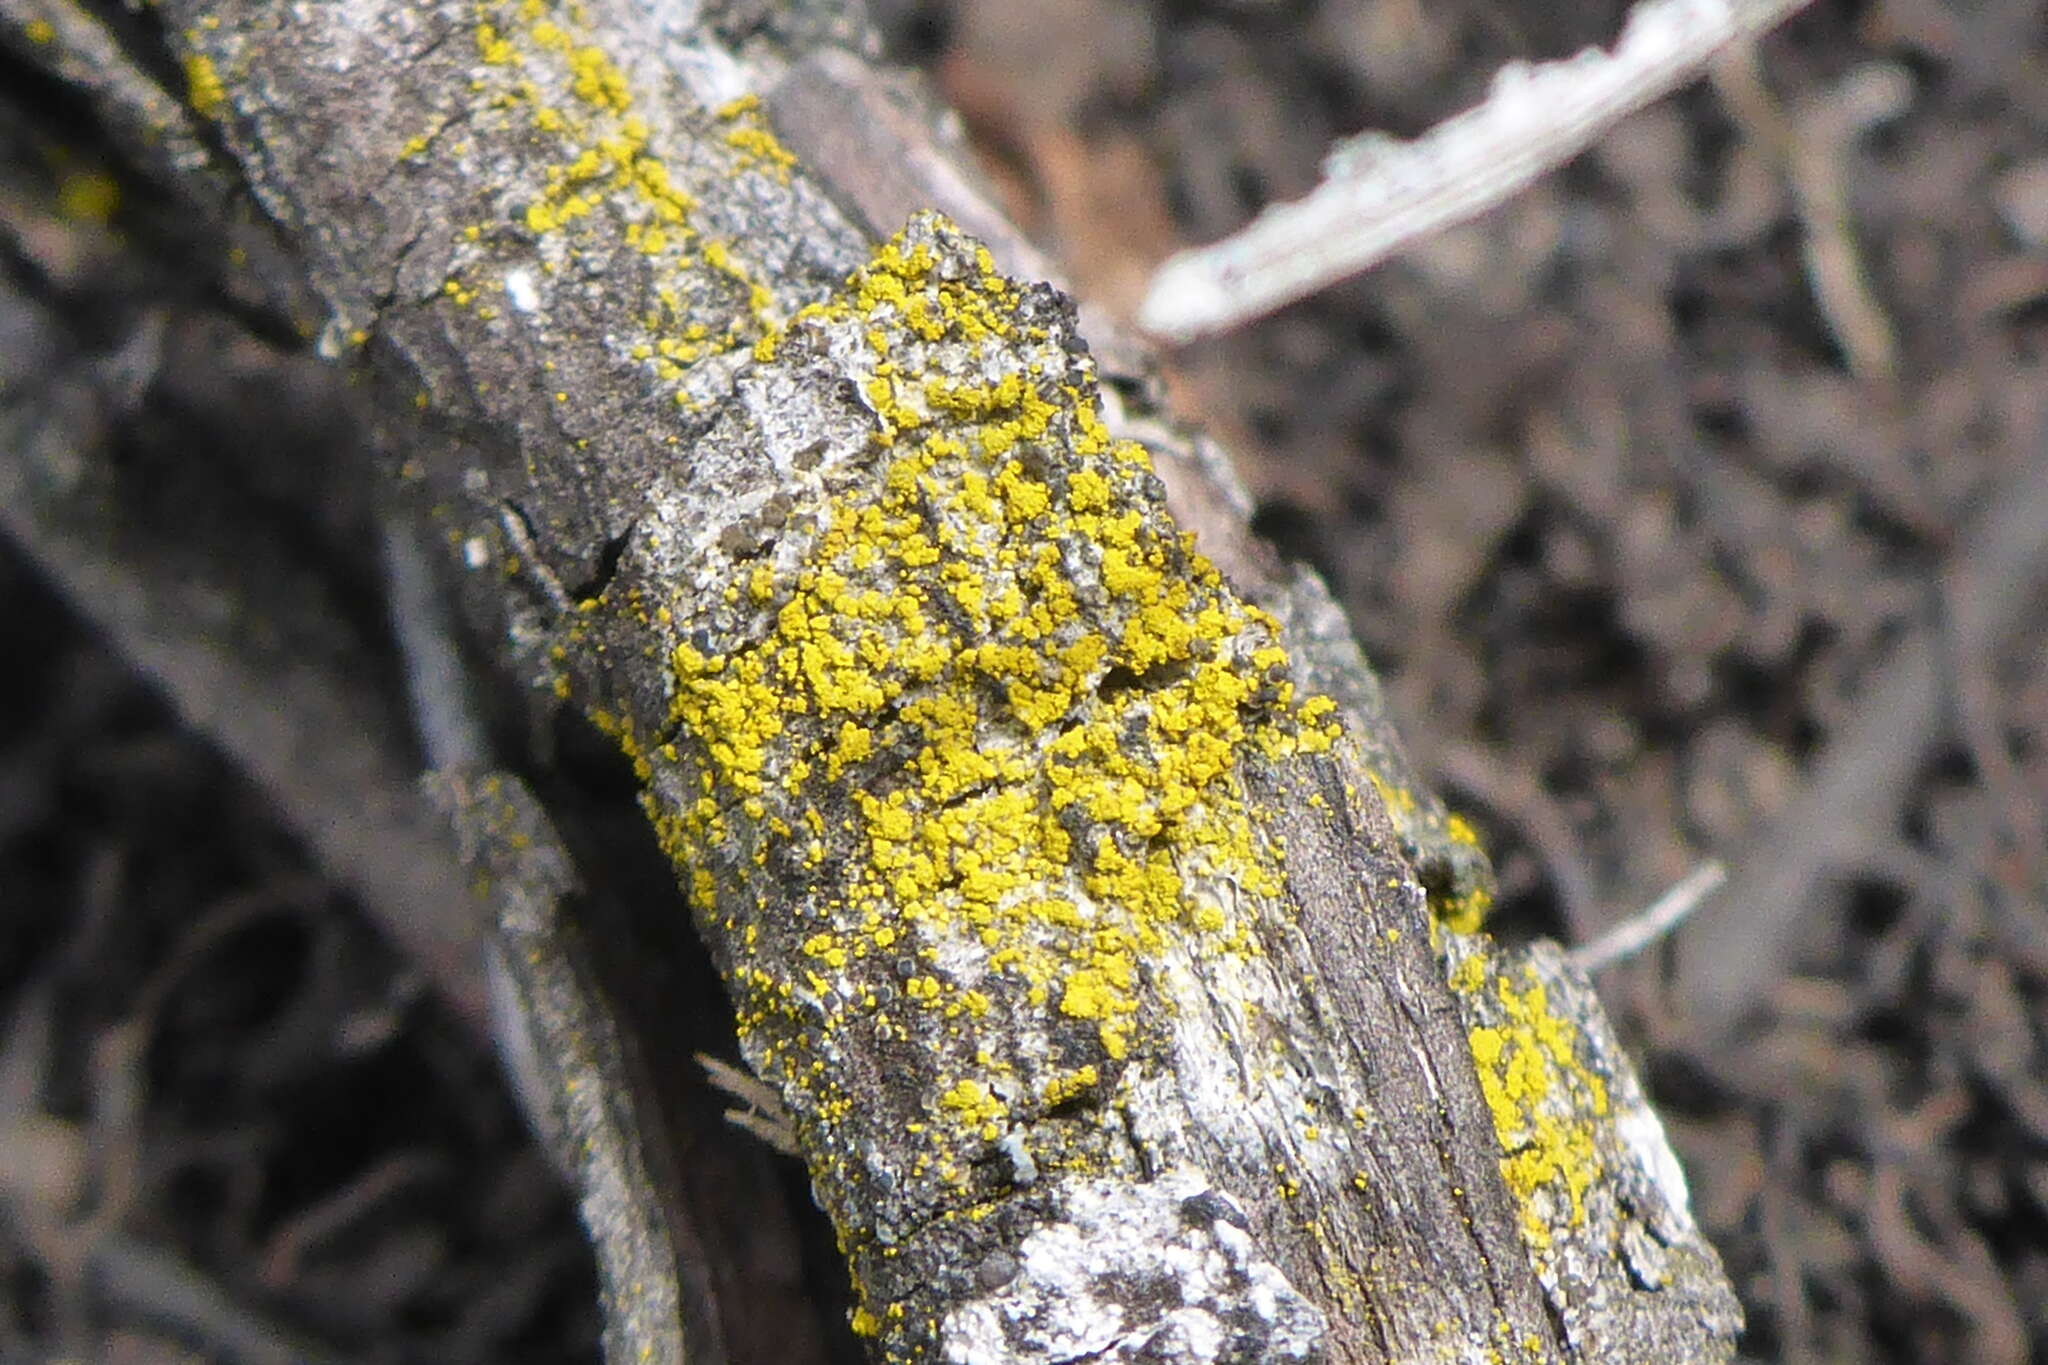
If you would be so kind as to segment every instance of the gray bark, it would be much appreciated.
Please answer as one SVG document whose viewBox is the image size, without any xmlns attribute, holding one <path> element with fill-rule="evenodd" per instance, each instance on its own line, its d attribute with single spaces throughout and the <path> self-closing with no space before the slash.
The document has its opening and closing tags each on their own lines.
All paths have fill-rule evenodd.
<svg viewBox="0 0 2048 1365">
<path fill-rule="evenodd" d="M 861 30 L 850 16 L 794 14 L 743 30 L 734 15 L 625 4 L 163 4 L 145 35 L 186 74 L 185 106 L 171 104 L 105 39 L 118 14 L 2 3 L 11 49 L 83 92 L 134 170 L 222 232 L 193 255 L 243 295 L 299 319 L 361 384 L 387 500 L 421 510 L 449 550 L 465 613 L 513 687 L 578 708 L 619 740 L 735 1007 L 746 1059 L 779 1094 L 854 1275 L 857 1325 L 879 1358 L 961 1360 L 1725 1360 L 1739 1318 L 1654 1120 L 1589 991 L 1550 953 L 1511 955 L 1449 927 L 1486 894 L 1484 862 L 1407 769 L 1363 660 L 1319 583 L 1280 571 L 1252 544 L 1225 460 L 1156 413 L 1137 350 L 1114 340 L 1097 361 L 1063 295 L 1006 279 L 975 242 L 933 216 L 874 247 L 891 195 L 970 193 L 908 115 L 881 129 L 915 151 L 889 192 L 816 180 L 736 95 L 859 88 Z M 687 1295 L 623 1285 L 663 1249 L 648 1175 L 675 1155 L 626 1152 L 618 1162 L 570 1162 L 610 1267 L 614 1355 L 682 1353 L 668 1319 Z M 660 1077 L 627 1077 L 595 991 L 535 1027 L 559 1098 L 591 1080 L 622 1097 L 607 1113 L 560 1105 L 580 1144 L 659 1143 Z M 64 513 L 32 451 L 8 452 L 16 535 Z M 502 939 L 547 955 L 557 909 L 500 904 Z M 559 975 L 522 983 L 529 1016 L 577 985 Z M 538 881 L 554 903 L 568 883 L 552 862 Z"/>
</svg>

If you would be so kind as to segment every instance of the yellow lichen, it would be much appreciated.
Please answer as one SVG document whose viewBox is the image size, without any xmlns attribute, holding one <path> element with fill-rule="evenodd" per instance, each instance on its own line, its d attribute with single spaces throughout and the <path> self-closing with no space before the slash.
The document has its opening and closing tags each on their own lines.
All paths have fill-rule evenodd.
<svg viewBox="0 0 2048 1365">
<path fill-rule="evenodd" d="M 217 69 L 209 58 L 203 54 L 193 53 L 186 57 L 183 64 L 187 82 L 189 106 L 202 117 L 214 117 L 225 103 L 225 88 Z"/>
<path fill-rule="evenodd" d="M 1601 1174 L 1593 1120 L 1607 1115 L 1609 1104 L 1605 1082 L 1580 1062 L 1577 1027 L 1550 1009 L 1546 989 L 1531 968 L 1523 967 L 1521 987 L 1506 975 L 1494 975 L 1483 1011 L 1501 1022 L 1471 1027 L 1468 1034 L 1481 1085 L 1502 1150 L 1501 1171 L 1509 1189 L 1521 1206 L 1524 1236 L 1538 1250 L 1550 1247 L 1554 1226 L 1581 1227 L 1585 1217 L 1584 1196 Z M 1488 990 L 1486 961 L 1476 952 L 1452 970 L 1452 989 L 1469 996 Z"/>
<path fill-rule="evenodd" d="M 796 157 L 784 147 L 767 127 L 761 116 L 760 102 L 757 96 L 749 94 L 722 106 L 715 116 L 728 126 L 724 135 L 725 142 L 740 154 L 739 165 L 742 169 L 763 168 L 785 184 L 797 163 Z"/>
<path fill-rule="evenodd" d="M 696 203 L 670 165 L 650 148 L 656 134 L 636 98 L 627 69 L 582 31 L 585 19 L 577 5 L 481 0 L 472 36 L 479 59 L 474 85 L 481 105 L 497 117 L 487 128 L 515 129 L 547 152 L 538 184 L 508 190 L 507 216 L 524 227 L 548 274 L 592 252 L 609 252 L 619 242 L 655 261 L 655 283 L 639 336 L 620 336 L 619 350 L 643 362 L 655 380 L 679 385 L 696 362 L 740 346 L 765 346 L 785 310 L 728 243 L 702 243 L 690 219 Z M 726 155 L 725 174 L 764 174 L 786 185 L 792 160 L 760 126 L 752 105 L 718 114 L 729 126 L 721 143 Z M 697 400 L 679 387 L 671 397 L 689 409 Z M 478 243 L 483 227 L 471 223 L 463 240 Z M 482 287 L 474 276 L 464 278 L 466 288 Z"/>
<path fill-rule="evenodd" d="M 60 181 L 57 198 L 59 211 L 71 221 L 103 225 L 111 221 L 120 204 L 120 187 L 111 176 L 94 172 L 72 171 L 66 173 Z"/>
<path fill-rule="evenodd" d="M 1089 1064 L 1069 1073 L 1052 1077 L 1045 1084 L 1042 1091 L 1042 1099 L 1046 1108 L 1051 1109 L 1068 1102 L 1095 1089 L 1100 1083 L 1100 1075 L 1096 1066 Z"/>
<path fill-rule="evenodd" d="M 1493 902 L 1492 892 L 1487 886 L 1481 885 L 1459 893 L 1440 893 L 1431 898 L 1431 908 L 1436 922 L 1455 933 L 1470 934 L 1478 932 L 1484 924 L 1492 908 Z"/>
<path fill-rule="evenodd" d="M 948 1142 L 994 1140 L 1020 1103 L 1038 1113 L 1090 1092 L 1150 1037 L 1148 972 L 1166 950 L 1195 959 L 1259 951 L 1248 908 L 1283 894 L 1276 844 L 1242 788 L 1242 766 L 1326 750 L 1339 732 L 1328 702 L 1297 702 L 1274 622 L 1236 598 L 1159 511 L 1143 451 L 1108 437 L 1085 381 L 1053 357 L 1020 292 L 987 264 L 941 269 L 929 241 L 890 242 L 832 301 L 802 310 L 775 338 L 770 354 L 848 334 L 872 367 L 859 389 L 874 414 L 873 458 L 777 556 L 755 563 L 719 602 L 716 631 L 682 628 L 670 655 L 675 771 L 649 805 L 667 849 L 681 866 L 802 867 L 807 882 L 794 946 L 812 966 L 791 975 L 765 931 L 784 932 L 724 877 L 693 878 L 693 905 L 712 924 L 765 932 L 729 969 L 742 1029 L 768 1073 L 794 1086 L 821 1119 L 852 1108 L 814 1056 L 815 1039 L 857 1026 L 882 1040 L 970 1027 L 990 1011 L 1040 1011 L 1048 1028 L 1072 1022 L 1067 1063 L 995 1061 L 930 1077 L 926 1170 L 957 1184 L 971 1167 Z M 857 963 L 899 963 L 894 990 L 877 996 Z M 1071 1064 L 1083 1038 L 1100 1061 Z"/>
<path fill-rule="evenodd" d="M 1000 1132 L 999 1122 L 1008 1112 L 1008 1106 L 979 1082 L 971 1079 L 963 1079 L 939 1095 L 940 1105 L 971 1127 L 981 1129 L 984 1139 L 993 1140 Z"/>
</svg>

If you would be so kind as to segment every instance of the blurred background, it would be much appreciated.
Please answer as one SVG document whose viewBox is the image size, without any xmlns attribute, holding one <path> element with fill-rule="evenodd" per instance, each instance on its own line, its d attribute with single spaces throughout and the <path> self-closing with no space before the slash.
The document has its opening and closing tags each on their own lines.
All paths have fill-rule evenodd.
<svg viewBox="0 0 2048 1365">
<path fill-rule="evenodd" d="M 2034 0 L 1879 0 L 1818 5 L 1498 210 L 1360 278 L 1169 360 L 1176 404 L 1229 443 L 1274 543 L 1322 572 L 1351 614 L 1420 767 L 1483 832 L 1501 876 L 1496 932 L 1584 943 L 1714 856 L 1734 887 L 1671 940 L 1601 977 L 1604 997 L 1639 1060 L 1750 1317 L 1745 1356 L 1777 1362 L 2028 1362 L 2048 1354 L 2048 374 L 2048 13 Z M 353 914 L 263 802 L 0 542 L 0 1191 L 0 1361 L 55 1359 L 52 1342 L 108 1360 L 279 1359 L 547 1361 L 595 1358 L 592 1275 L 570 1211 L 476 1041 L 427 998 L 421 977 Z M 1476 101 L 1503 61 L 1558 57 L 1617 33 L 1624 7 L 1497 0 L 877 1 L 888 41 L 954 104 L 1005 206 L 1102 306 L 1128 313 L 1155 263 L 1309 189 L 1333 139 L 1369 127 L 1409 136 Z M 167 1303 L 202 1332 L 150 1326 Z"/>
</svg>

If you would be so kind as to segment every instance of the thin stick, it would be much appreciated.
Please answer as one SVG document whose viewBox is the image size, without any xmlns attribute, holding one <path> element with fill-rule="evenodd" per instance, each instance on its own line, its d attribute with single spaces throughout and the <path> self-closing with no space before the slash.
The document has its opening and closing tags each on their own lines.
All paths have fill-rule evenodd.
<svg viewBox="0 0 2048 1365">
<path fill-rule="evenodd" d="M 1728 879 L 1725 867 L 1717 861 L 1705 861 L 1650 906 L 1624 920 L 1590 942 L 1571 950 L 1567 956 L 1574 966 L 1589 975 L 1635 955 L 1665 936 Z"/>
<path fill-rule="evenodd" d="M 1803 6 L 1807 0 L 1637 0 L 1611 53 L 1589 47 L 1571 58 L 1543 64 L 1509 63 L 1496 74 L 1488 99 L 1410 142 L 1369 133 L 1340 144 L 1325 161 L 1325 181 L 1301 201 L 1269 208 L 1236 237 L 1169 258 L 1156 273 L 1138 315 L 1139 326 L 1163 340 L 1185 342 L 1248 321 L 1373 265 L 1407 244 L 1492 207 L 1584 149 L 1621 118 L 1678 87 L 1729 46 L 1770 28 Z"/>
<path fill-rule="evenodd" d="M 489 745 L 475 710 L 450 618 L 450 608 L 415 528 L 395 512 L 385 523 L 382 536 L 388 607 L 393 634 L 399 645 L 414 725 L 429 767 L 463 771 L 479 771 L 490 763 Z"/>
<path fill-rule="evenodd" d="M 1802 259 L 1815 302 L 1841 347 L 1851 374 L 1880 382 L 1896 377 L 1896 342 L 1893 328 L 1872 287 L 1853 233 L 1849 202 L 1847 161 L 1856 138 L 1906 111 L 1913 95 L 1912 79 L 1902 66 L 1869 62 L 1791 115 L 1782 110 L 1766 87 L 1753 52 L 1739 50 L 1713 66 L 1712 78 L 1725 103 L 1752 137 L 1782 161 L 1803 227 Z"/>
</svg>

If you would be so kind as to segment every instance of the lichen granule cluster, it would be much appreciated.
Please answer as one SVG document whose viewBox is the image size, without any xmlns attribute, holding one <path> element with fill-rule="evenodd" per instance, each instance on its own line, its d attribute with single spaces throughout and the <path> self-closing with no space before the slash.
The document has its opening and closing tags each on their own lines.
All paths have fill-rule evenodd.
<svg viewBox="0 0 2048 1365">
<path fill-rule="evenodd" d="M 831 301 L 805 310 L 757 349 L 761 362 L 845 365 L 871 421 L 865 449 L 819 471 L 811 513 L 793 516 L 715 605 L 696 614 L 672 651 L 672 741 L 639 750 L 654 779 L 651 805 L 669 850 L 690 873 L 695 905 L 738 948 L 728 972 L 756 1062 L 808 1098 L 798 1117 L 828 1122 L 844 1101 L 825 1061 L 837 1030 L 859 1026 L 870 1039 L 946 1037 L 927 1088 L 933 1129 L 992 1143 L 1015 1121 L 1070 1099 L 1138 1047 L 1147 1026 L 1147 962 L 1169 944 L 1192 955 L 1258 952 L 1252 908 L 1281 896 L 1274 836 L 1246 804 L 1239 767 L 1327 748 L 1338 732 L 1329 701 L 1297 701 L 1273 621 L 1238 600 L 1165 516 L 1145 452 L 1104 430 L 1085 354 L 1069 349 L 1070 316 L 1050 290 L 1023 291 L 996 274 L 985 253 L 929 220 L 889 245 Z M 997 1038 L 1062 1037 L 1044 1056 L 992 1056 L 972 1041 L 989 1012 L 1035 1011 L 1047 1027 L 986 1030 Z"/>
</svg>

